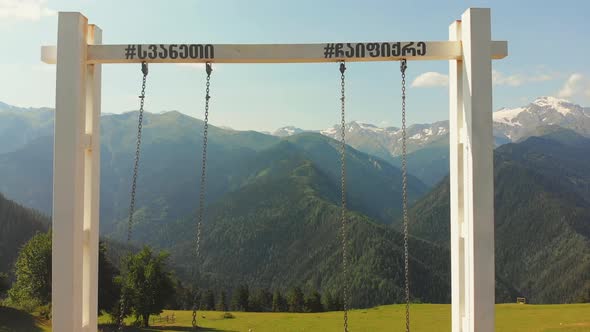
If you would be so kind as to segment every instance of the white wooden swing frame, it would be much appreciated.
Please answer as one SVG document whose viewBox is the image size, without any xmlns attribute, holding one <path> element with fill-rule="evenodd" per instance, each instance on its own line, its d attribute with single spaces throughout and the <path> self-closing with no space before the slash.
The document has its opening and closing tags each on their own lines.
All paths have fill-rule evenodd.
<svg viewBox="0 0 590 332">
<path fill-rule="evenodd" d="M 59 12 L 58 45 L 42 47 L 42 61 L 57 64 L 53 192 L 52 313 L 53 330 L 62 332 L 77 331 L 97 331 L 100 158 L 101 64 L 150 62 L 171 63 L 187 62 L 198 63 L 288 63 L 423 60 L 449 60 L 450 173 L 452 304 L 452 331 L 494 331 L 495 301 L 493 170 L 492 101 L 492 75 L 491 60 L 507 57 L 507 41 L 491 41 L 491 21 L 489 8 L 470 8 L 462 15 L 462 19 L 451 24 L 449 30 L 449 41 L 427 42 L 351 43 L 279 45 L 156 45 L 132 45 L 137 53 L 133 58 L 126 56 L 128 45 L 103 45 L 101 28 L 89 24 L 85 16 L 75 12 Z M 172 48 L 184 54 L 169 55 Z M 154 48 L 165 53 L 152 53 Z"/>
</svg>

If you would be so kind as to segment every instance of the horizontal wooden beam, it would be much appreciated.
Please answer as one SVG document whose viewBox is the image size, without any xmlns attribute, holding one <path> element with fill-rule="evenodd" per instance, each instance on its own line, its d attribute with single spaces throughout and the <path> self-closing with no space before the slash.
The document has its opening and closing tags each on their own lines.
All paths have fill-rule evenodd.
<svg viewBox="0 0 590 332">
<path fill-rule="evenodd" d="M 219 63 L 313 63 L 345 61 L 352 62 L 411 60 L 456 60 L 462 58 L 461 41 L 418 41 L 416 42 L 374 42 L 352 43 L 296 44 L 222 44 L 217 45 L 207 44 L 139 44 L 117 45 L 88 45 L 87 56 L 87 63 L 92 64 L 123 63 L 139 63 L 144 61 L 151 63 L 202 63 L 206 62 Z M 501 59 L 507 56 L 507 41 L 492 41 L 491 59 Z M 51 64 L 55 64 L 57 51 L 55 46 L 42 46 L 42 61 Z"/>
</svg>

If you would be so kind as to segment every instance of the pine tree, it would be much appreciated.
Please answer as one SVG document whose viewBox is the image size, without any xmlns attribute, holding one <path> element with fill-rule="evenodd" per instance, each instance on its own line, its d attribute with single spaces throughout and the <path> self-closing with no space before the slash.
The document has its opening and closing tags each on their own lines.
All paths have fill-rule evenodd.
<svg viewBox="0 0 590 332">
<path fill-rule="evenodd" d="M 9 276 L 5 273 L 0 273 L 0 298 L 2 298 L 3 297 L 5 292 L 9 289 L 10 285 L 8 277 Z"/>
<path fill-rule="evenodd" d="M 228 311 L 227 296 L 225 290 L 222 290 L 220 294 L 219 300 L 217 306 L 217 310 L 220 311 Z"/>
<path fill-rule="evenodd" d="M 313 291 L 305 300 L 305 311 L 308 312 L 321 312 L 324 310 L 323 307 L 320 293 L 317 291 Z"/>
<path fill-rule="evenodd" d="M 258 289 L 250 298 L 249 311 L 260 312 L 265 312 L 272 311 L 272 305 L 273 295 L 266 289 Z"/>
<path fill-rule="evenodd" d="M 286 301 L 284 297 L 282 295 L 278 289 L 274 293 L 272 300 L 272 304 L 271 309 L 274 312 L 282 312 L 286 311 Z"/>
<path fill-rule="evenodd" d="M 203 308 L 205 310 L 215 310 L 215 296 L 213 291 L 211 290 L 207 290 L 204 295 Z"/>
<path fill-rule="evenodd" d="M 268 289 L 264 289 L 260 291 L 262 302 L 263 311 L 268 312 L 272 310 L 272 303 L 273 295 Z"/>
<path fill-rule="evenodd" d="M 234 290 L 234 293 L 232 297 L 232 306 L 233 310 L 238 311 L 248 311 L 249 307 L 249 293 L 248 286 L 246 285 L 240 285 L 237 290 Z"/>
<path fill-rule="evenodd" d="M 107 247 L 103 242 L 99 242 L 99 247 L 98 292 L 98 307 L 99 313 L 104 310 L 108 312 L 118 308 L 118 301 L 120 297 L 120 289 L 119 285 L 115 283 L 115 276 L 119 274 L 118 270 L 107 257 Z"/>
<path fill-rule="evenodd" d="M 304 310 L 305 304 L 304 295 L 300 287 L 295 287 L 291 289 L 287 298 L 288 306 L 290 312 L 303 312 Z"/>
<path fill-rule="evenodd" d="M 338 296 L 334 296 L 330 291 L 325 291 L 324 294 L 322 303 L 323 305 L 323 309 L 326 311 L 337 311 L 342 310 L 342 306 Z"/>
</svg>

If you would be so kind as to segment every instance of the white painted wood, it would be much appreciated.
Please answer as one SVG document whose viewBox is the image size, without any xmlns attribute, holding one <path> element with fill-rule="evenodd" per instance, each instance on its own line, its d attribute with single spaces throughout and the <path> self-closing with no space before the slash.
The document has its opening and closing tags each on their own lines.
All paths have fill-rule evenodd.
<svg viewBox="0 0 590 332">
<path fill-rule="evenodd" d="M 463 124 L 466 136 L 462 151 L 463 155 L 463 222 L 465 235 L 464 242 L 465 268 L 464 272 L 465 322 L 464 331 L 490 332 L 494 331 L 495 307 L 494 226 L 493 150 L 492 115 L 491 21 L 489 9 L 471 8 L 462 15 L 461 38 L 463 47 L 462 80 L 463 119 L 457 119 L 457 124 Z M 457 199 L 455 220 L 451 223 L 460 223 L 460 199 Z M 457 152 L 457 159 L 453 161 L 454 171 L 459 175 L 459 152 Z M 456 188 L 460 190 L 461 181 L 455 181 Z"/>
<path fill-rule="evenodd" d="M 465 231 L 463 221 L 463 189 L 464 185 L 463 178 L 463 138 L 464 134 L 463 119 L 463 65 L 462 60 L 449 60 L 449 127 L 450 169 L 450 235 L 451 265 L 452 305 L 452 332 L 461 332 L 465 313 L 465 289 L 464 271 L 465 267 L 464 242 Z M 456 21 L 449 26 L 449 39 L 455 41 L 461 41 L 461 21 Z"/>
<path fill-rule="evenodd" d="M 100 124 L 101 102 L 101 64 L 87 64 L 86 97 L 85 136 L 91 138 L 85 149 L 85 160 L 84 229 L 88 236 L 84 249 L 83 294 L 83 323 L 84 331 L 96 332 L 97 328 L 98 296 L 98 266 L 99 230 L 100 182 Z M 88 43 L 97 45 L 102 43 L 102 30 L 94 25 L 88 25 Z"/>
<path fill-rule="evenodd" d="M 57 60 L 57 46 L 41 46 L 41 61 L 48 64 L 56 64 Z"/>
<path fill-rule="evenodd" d="M 82 327 L 82 315 L 83 301 L 82 286 L 83 282 L 82 271 L 84 238 L 83 231 L 84 205 L 84 157 L 83 140 L 85 124 L 86 90 L 86 81 L 87 19 L 79 13 L 61 12 L 58 21 L 58 43 L 56 81 L 56 101 L 54 147 L 54 167 L 52 229 L 52 325 L 54 331 L 80 331 Z"/>
<path fill-rule="evenodd" d="M 196 58 L 191 58 L 186 48 L 192 44 L 175 44 L 174 48 L 175 52 L 184 49 L 173 59 L 169 53 L 171 44 L 131 44 L 135 49 L 135 56 L 131 59 L 127 58 L 126 50 L 130 45 L 89 45 L 88 50 L 88 63 L 138 63 L 144 61 L 152 63 L 202 63 L 206 62 L 225 63 L 307 63 L 336 62 L 342 60 L 349 62 L 384 61 L 397 61 L 403 58 L 410 60 L 445 60 L 458 59 L 462 58 L 461 43 L 457 41 L 426 41 L 424 45 L 425 55 L 420 55 L 420 48 L 416 42 L 400 42 L 400 48 L 411 43 L 417 50 L 415 54 L 410 53 L 383 57 L 382 46 L 389 43 L 391 50 L 396 42 L 338 43 L 308 44 L 259 44 L 211 45 L 207 54 L 203 52 L 195 52 Z M 507 43 L 503 41 L 494 41 L 492 56 L 495 60 L 503 58 L 507 55 Z M 42 61 L 49 63 L 55 63 L 55 47 L 45 45 L 42 49 Z M 325 57 L 325 47 L 329 44 L 341 44 L 342 56 Z M 354 57 L 346 56 L 346 52 L 350 52 L 350 48 L 362 47 L 364 45 L 364 56 L 355 51 Z M 150 45 L 156 45 L 155 58 L 150 58 Z M 141 53 L 145 52 L 146 56 L 140 59 L 139 55 L 141 46 Z M 378 43 L 378 51 L 372 51 Z M 187 54 L 188 58 L 182 58 L 181 54 Z M 166 54 L 165 58 L 159 57 Z"/>
</svg>

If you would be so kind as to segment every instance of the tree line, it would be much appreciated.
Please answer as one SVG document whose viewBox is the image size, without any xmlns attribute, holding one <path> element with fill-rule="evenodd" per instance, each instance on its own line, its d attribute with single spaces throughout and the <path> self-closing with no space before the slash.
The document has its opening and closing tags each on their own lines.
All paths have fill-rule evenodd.
<svg viewBox="0 0 590 332">
<path fill-rule="evenodd" d="M 247 285 L 243 284 L 233 289 L 229 293 L 226 289 L 217 291 L 211 289 L 197 290 L 195 295 L 190 289 L 183 289 L 179 286 L 179 293 L 185 295 L 178 297 L 179 302 L 175 304 L 178 309 L 188 310 L 192 308 L 194 299 L 196 298 L 197 307 L 201 310 L 216 311 L 235 311 L 258 312 L 294 312 L 298 313 L 309 312 L 337 311 L 343 309 L 343 304 L 340 296 L 327 291 L 322 295 L 319 291 L 313 290 L 305 293 L 301 287 L 296 286 L 291 288 L 286 291 L 276 290 L 272 291 L 266 288 L 261 288 L 253 290 Z"/>
<path fill-rule="evenodd" d="M 164 309 L 179 310 L 190 310 L 195 306 L 201 310 L 268 312 L 317 312 L 342 310 L 343 305 L 340 295 L 329 292 L 322 294 L 315 289 L 305 293 L 301 287 L 293 287 L 287 290 L 252 289 L 247 285 L 241 285 L 233 289 L 200 289 L 196 286 L 186 286 L 176 278 L 168 265 L 168 254 L 164 252 L 157 252 L 146 246 L 137 252 L 124 255 L 119 269 L 107 256 L 107 246 L 101 241 L 99 250 L 98 307 L 99 313 L 111 315 L 113 323 L 119 323 L 121 302 L 125 304 L 124 317 L 135 317 L 135 325 L 145 327 L 149 326 L 149 316 L 161 313 Z M 35 234 L 21 249 L 14 267 L 14 279 L 5 274 L 0 274 L 0 299 L 6 297 L 2 304 L 18 308 L 30 312 L 37 312 L 50 319 L 51 309 L 51 232 Z"/>
</svg>

